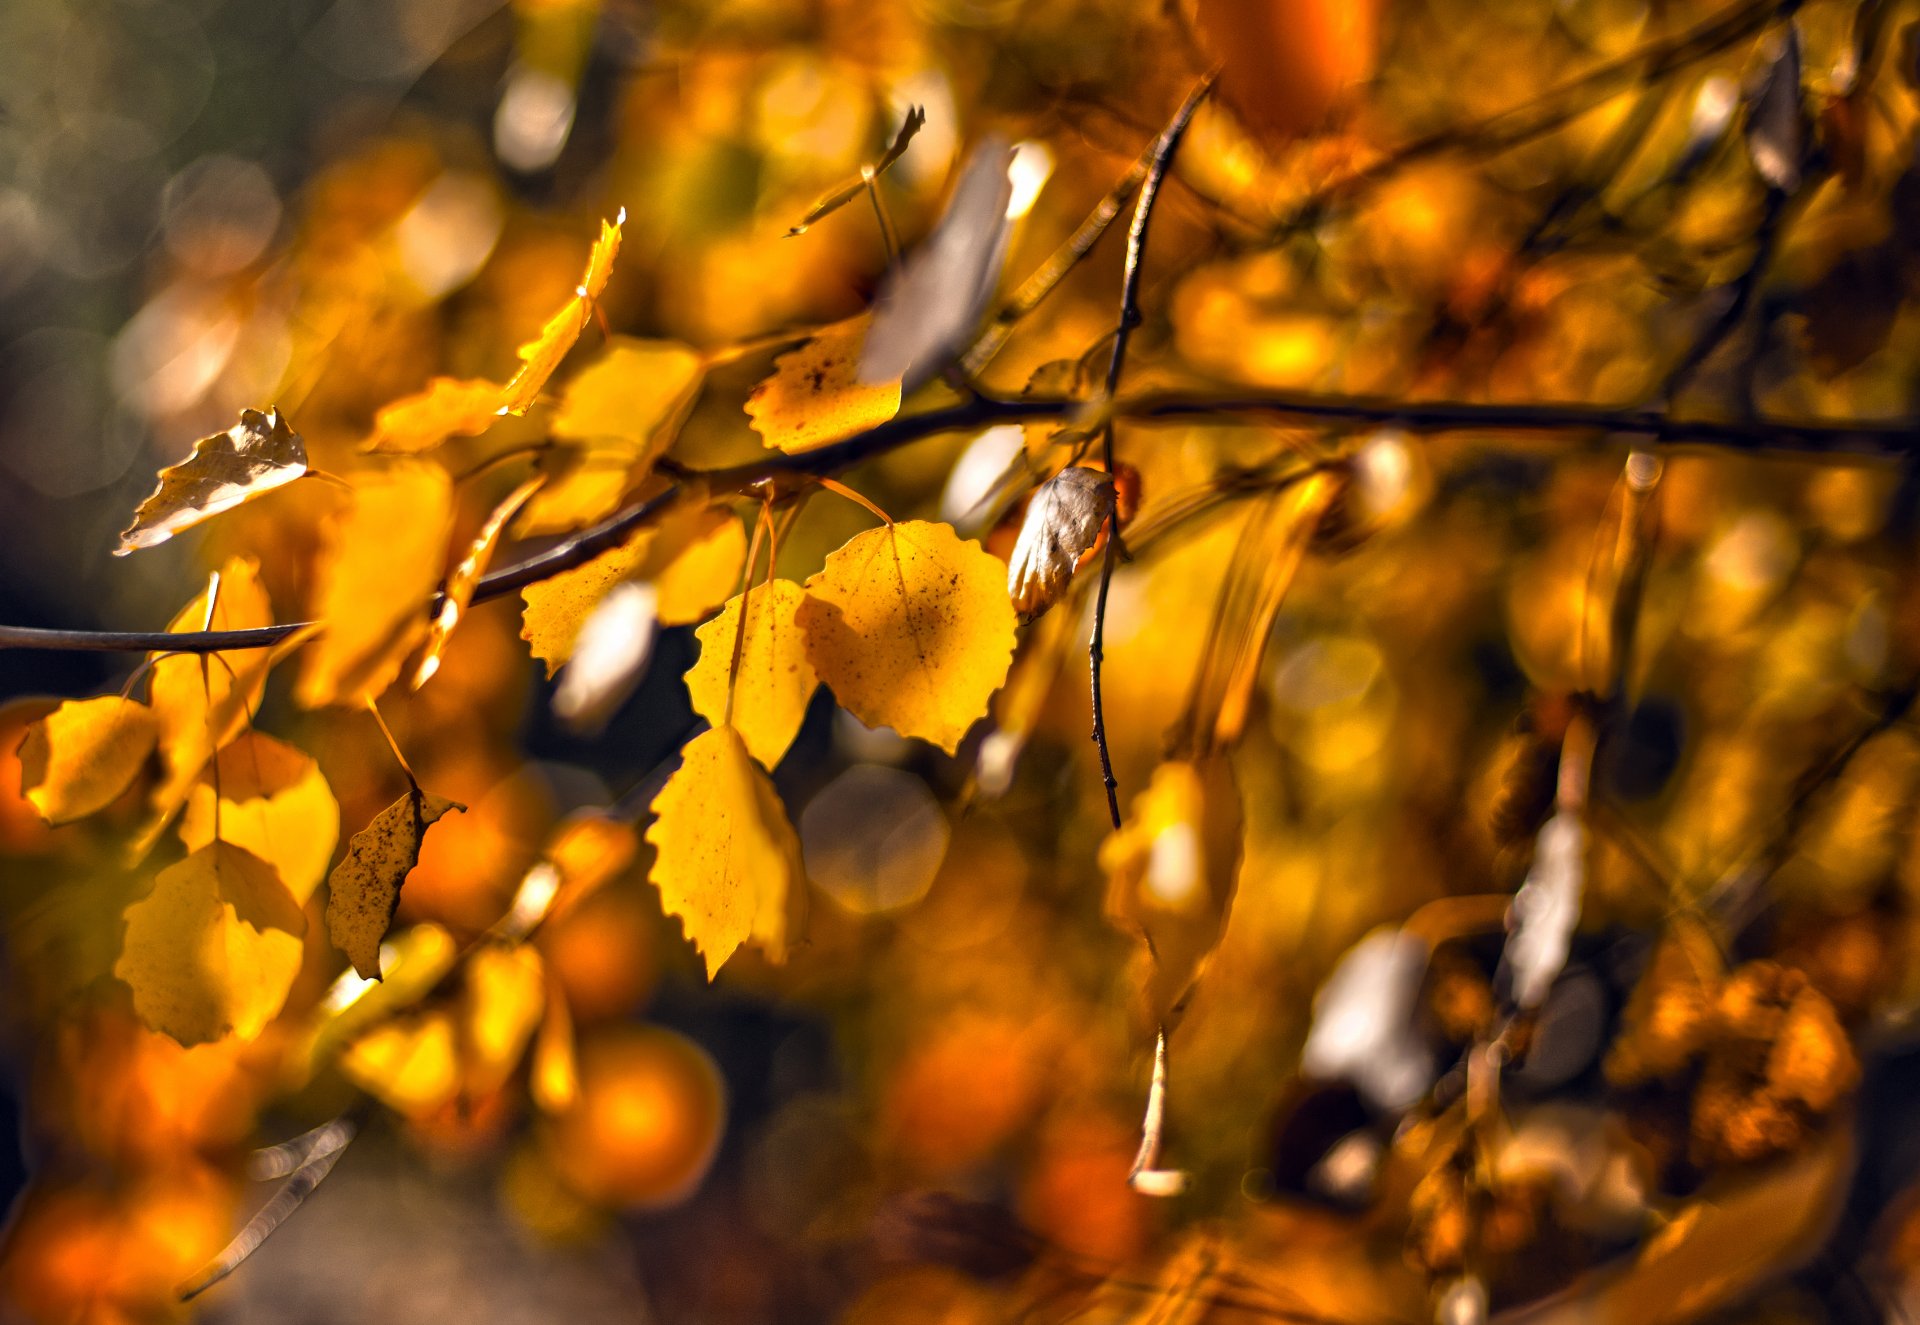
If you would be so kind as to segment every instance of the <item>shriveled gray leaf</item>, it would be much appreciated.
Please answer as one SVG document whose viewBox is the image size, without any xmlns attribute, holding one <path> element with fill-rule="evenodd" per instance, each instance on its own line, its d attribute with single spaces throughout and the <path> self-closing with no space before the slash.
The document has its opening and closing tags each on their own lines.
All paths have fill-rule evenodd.
<svg viewBox="0 0 1920 1325">
<path fill-rule="evenodd" d="M 1114 505 L 1114 484 L 1108 473 L 1077 465 L 1060 472 L 1037 489 L 1029 505 L 1009 565 L 1009 593 L 1016 610 L 1030 620 L 1049 608 L 1065 589 L 1080 558 L 1093 546 Z"/>
</svg>

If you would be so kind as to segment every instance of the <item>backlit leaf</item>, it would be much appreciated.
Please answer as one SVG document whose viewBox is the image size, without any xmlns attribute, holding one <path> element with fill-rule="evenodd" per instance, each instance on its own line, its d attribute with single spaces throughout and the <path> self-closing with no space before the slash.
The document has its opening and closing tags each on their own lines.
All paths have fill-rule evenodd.
<svg viewBox="0 0 1920 1325">
<path fill-rule="evenodd" d="M 50 824 L 68 823 L 101 810 L 126 791 L 155 747 L 160 728 L 153 711 L 143 704 L 113 695 L 69 702 L 29 726 L 18 751 L 22 767 L 22 794 Z"/>
<path fill-rule="evenodd" d="M 865 531 L 834 552 L 806 585 L 807 595 L 797 612 L 808 661 L 844 707 L 869 726 L 886 726 L 953 752 L 1008 675 L 1017 621 L 1005 591 L 1005 566 L 974 542 L 960 540 L 949 525 L 915 521 Z"/>
<path fill-rule="evenodd" d="M 861 345 L 867 333 L 869 318 L 861 317 L 829 327 L 801 346 L 775 359 L 773 374 L 756 386 L 745 406 L 751 425 L 769 448 L 791 453 L 813 450 L 867 430 L 897 415 L 901 401 L 901 387 L 898 380 L 869 385 L 857 381 Z"/>
<path fill-rule="evenodd" d="M 571 1013 L 561 985 L 549 975 L 546 983 L 547 1003 L 533 1051 L 530 1074 L 530 1092 L 536 1104 L 548 1113 L 559 1113 L 571 1108 L 577 1098 L 579 1089 L 577 1055 Z"/>
<path fill-rule="evenodd" d="M 657 852 L 650 876 L 668 913 L 680 917 L 687 937 L 702 952 L 710 979 L 742 943 L 753 940 L 776 962 L 784 957 L 790 892 L 803 884 L 798 841 L 771 781 L 753 759 L 737 731 L 721 726 L 700 734 L 685 746 L 683 762 L 651 805 L 655 820 L 645 837 Z"/>
<path fill-rule="evenodd" d="M 630 463 L 634 477 L 641 476 L 671 441 L 676 427 L 697 396 L 704 377 L 704 360 L 692 349 L 676 341 L 648 341 L 619 338 L 567 384 L 551 425 L 553 435 L 560 438 L 601 443 L 618 440 L 631 448 Z"/>
<path fill-rule="evenodd" d="M 910 106 L 891 144 L 877 161 L 863 167 L 860 174 L 828 191 L 809 210 L 788 232 L 788 237 L 798 236 L 855 197 L 874 179 L 900 158 L 926 121 L 926 114 L 922 106 Z"/>
<path fill-rule="evenodd" d="M 379 950 L 398 905 L 401 887 L 417 861 L 427 829 L 451 809 L 464 812 L 465 807 L 412 786 L 351 839 L 346 856 L 329 876 L 328 931 L 334 946 L 347 955 L 361 978 L 374 979 L 381 977 Z"/>
<path fill-rule="evenodd" d="M 374 433 L 363 449 L 370 452 L 389 454 L 417 454 L 432 450 L 450 438 L 479 435 L 498 422 L 503 395 L 500 384 L 487 380 L 436 377 L 420 392 L 387 405 L 376 413 Z"/>
<path fill-rule="evenodd" d="M 433 1112 L 450 1101 L 459 1089 L 459 1063 L 453 1019 L 446 1011 L 437 1009 L 426 1013 L 402 1018 L 373 1027 L 354 1040 L 340 1056 L 339 1065 L 344 1075 L 388 1106 L 405 1116 L 417 1117 Z"/>
<path fill-rule="evenodd" d="M 746 551 L 746 537 L 738 519 L 724 509 L 688 506 L 669 511 L 658 523 L 638 531 L 628 542 L 574 569 L 525 588 L 522 638 L 529 642 L 533 656 L 545 660 L 549 677 L 571 658 L 580 629 L 613 586 L 629 579 L 654 583 L 656 612 L 661 625 L 691 624 L 722 603 L 737 584 Z"/>
<path fill-rule="evenodd" d="M 603 222 L 601 233 L 592 250 L 579 286 L 566 304 L 549 319 L 535 339 L 522 345 L 517 353 L 523 364 L 504 390 L 498 408 L 502 414 L 523 414 L 535 402 L 551 375 L 573 347 L 591 317 L 593 304 L 603 292 L 619 249 L 625 212 L 623 208 L 614 222 Z"/>
<path fill-rule="evenodd" d="M 1114 481 L 1102 471 L 1075 465 L 1058 473 L 1036 490 L 1029 504 L 1009 567 L 1008 592 L 1017 611 L 1026 619 L 1045 611 L 1066 588 L 1082 556 L 1093 547 L 1114 506 Z"/>
<path fill-rule="evenodd" d="M 729 680 L 737 633 L 745 629 L 738 673 L 734 681 L 731 723 L 752 755 L 769 770 L 777 765 L 797 734 L 819 679 L 807 657 L 797 616 L 805 591 L 792 581 L 776 579 L 752 588 L 746 596 L 743 628 L 743 597 L 735 595 L 720 613 L 695 632 L 701 646 L 699 658 L 685 677 L 695 710 L 717 727 L 727 720 Z"/>
<path fill-rule="evenodd" d="M 443 651 L 471 600 L 477 584 L 488 568 L 507 524 L 544 482 L 544 476 L 536 475 L 522 483 L 497 505 L 471 544 L 466 554 L 448 577 L 439 608 L 430 626 L 427 644 L 412 683 L 416 689 L 426 683 L 438 669 Z"/>
<path fill-rule="evenodd" d="M 516 1068 L 547 1008 L 546 979 L 539 950 L 523 945 L 487 944 L 476 950 L 468 961 L 462 1011 L 467 1090 L 478 1097 L 499 1089 Z"/>
<path fill-rule="evenodd" d="M 245 732 L 217 755 L 212 771 L 218 776 L 205 778 L 193 788 L 178 830 L 189 852 L 213 843 L 217 824 L 219 839 L 243 848 L 274 867 L 294 901 L 304 906 L 325 874 L 338 838 L 339 807 L 315 760 L 294 747 L 256 731 Z"/>
<path fill-rule="evenodd" d="M 446 471 L 430 463 L 401 461 L 352 474 L 352 503 L 329 522 L 326 554 L 322 557 L 317 613 L 327 628 L 307 651 L 295 696 L 303 706 L 358 705 L 384 691 L 398 675 L 405 657 L 428 635 L 427 607 L 439 582 L 452 521 L 452 486 Z"/>
<path fill-rule="evenodd" d="M 151 893 L 126 909 L 126 942 L 114 974 L 132 987 L 135 1008 L 144 1022 L 187 1046 L 232 1034 L 251 1040 L 278 1013 L 300 965 L 305 918 L 272 866 L 240 846 L 214 841 L 157 874 Z"/>
<path fill-rule="evenodd" d="M 114 555 L 121 555 L 163 543 L 180 531 L 301 477 L 307 472 L 307 456 L 303 442 L 276 409 L 263 413 L 248 408 L 234 428 L 198 440 L 186 461 L 159 471 L 157 488 L 140 504 Z"/>
</svg>

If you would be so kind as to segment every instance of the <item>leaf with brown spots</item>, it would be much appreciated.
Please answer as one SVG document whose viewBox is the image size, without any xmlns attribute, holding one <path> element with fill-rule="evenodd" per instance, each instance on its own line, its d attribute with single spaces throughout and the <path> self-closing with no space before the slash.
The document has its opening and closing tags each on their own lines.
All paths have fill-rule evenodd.
<svg viewBox="0 0 1920 1325">
<path fill-rule="evenodd" d="M 865 431 L 897 415 L 902 400 L 899 380 L 868 386 L 857 381 L 859 358 L 869 319 L 863 316 L 824 329 L 802 346 L 775 359 L 773 374 L 757 386 L 745 405 L 751 427 L 761 434 L 766 447 L 789 453 L 810 451 Z"/>
<path fill-rule="evenodd" d="M 351 961 L 362 978 L 380 979 L 380 944 L 391 924 L 405 878 L 416 865 L 426 831 L 449 810 L 464 812 L 466 806 L 425 792 L 410 783 L 408 791 L 352 837 L 346 856 L 329 876 L 329 898 L 326 915 L 330 939 Z"/>
<path fill-rule="evenodd" d="M 187 460 L 159 471 L 157 487 L 139 506 L 114 555 L 121 556 L 163 543 L 176 533 L 303 476 L 309 467 L 304 444 L 276 409 L 263 413 L 247 408 L 234 428 L 198 440 Z"/>
</svg>

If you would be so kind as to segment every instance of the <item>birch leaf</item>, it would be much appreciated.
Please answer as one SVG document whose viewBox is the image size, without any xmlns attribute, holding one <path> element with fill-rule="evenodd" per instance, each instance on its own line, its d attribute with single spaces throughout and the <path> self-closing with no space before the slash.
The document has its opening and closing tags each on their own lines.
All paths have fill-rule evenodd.
<svg viewBox="0 0 1920 1325">
<path fill-rule="evenodd" d="M 1008 591 L 1016 610 L 1025 618 L 1037 616 L 1054 603 L 1070 581 L 1082 556 L 1093 547 L 1114 506 L 1114 481 L 1103 471 L 1076 465 L 1060 472 L 1037 489 L 1029 503 L 1009 567 Z"/>
<path fill-rule="evenodd" d="M 678 424 L 697 397 L 704 378 L 704 361 L 692 348 L 675 341 L 616 338 L 601 355 L 568 383 L 550 426 L 554 437 L 600 443 L 614 440 L 627 445 L 634 477 L 640 477 L 667 447 Z"/>
<path fill-rule="evenodd" d="M 429 628 L 428 642 L 415 672 L 413 685 L 416 689 L 424 685 L 438 670 L 442 655 L 466 609 L 470 604 L 478 582 L 490 565 L 506 526 L 545 481 L 544 476 L 536 475 L 525 481 L 497 505 L 471 544 L 466 554 L 448 577 L 439 608 Z"/>
<path fill-rule="evenodd" d="M 234 428 L 198 440 L 187 460 L 159 471 L 157 488 L 137 507 L 132 524 L 122 534 L 115 556 L 164 543 L 178 532 L 301 477 L 307 472 L 307 456 L 303 442 L 276 409 L 263 413 L 248 408 Z"/>
<path fill-rule="evenodd" d="M 861 344 L 866 337 L 869 319 L 863 316 L 827 328 L 801 346 L 775 359 L 773 373 L 753 390 L 745 405 L 751 427 L 760 434 L 766 447 L 788 453 L 811 451 L 865 431 L 896 416 L 901 405 L 901 384 L 897 379 L 870 385 L 857 380 Z"/>
<path fill-rule="evenodd" d="M 790 891 L 802 885 L 799 843 L 771 781 L 753 759 L 737 731 L 722 726 L 700 734 L 685 746 L 683 762 L 651 805 L 655 820 L 645 839 L 657 849 L 651 876 L 667 912 L 681 918 L 687 938 L 702 952 L 710 980 L 742 942 L 755 941 L 775 962 L 784 959 Z"/>
<path fill-rule="evenodd" d="M 620 246 L 625 214 L 624 207 L 613 222 L 602 222 L 601 235 L 592 248 L 583 278 L 568 302 L 547 321 L 537 337 L 518 348 L 522 366 L 501 394 L 498 413 L 523 415 L 536 400 L 550 377 L 577 341 L 592 314 L 592 306 L 604 290 Z"/>
<path fill-rule="evenodd" d="M 329 897 L 326 914 L 330 940 L 351 960 L 357 973 L 364 979 L 380 979 L 379 947 L 391 924 L 405 878 L 416 865 L 426 831 L 449 810 L 465 811 L 465 807 L 445 798 L 430 795 L 411 783 L 406 793 L 380 813 L 367 827 L 353 835 L 346 855 L 329 877 Z"/>
<path fill-rule="evenodd" d="M 946 524 L 916 521 L 865 531 L 834 552 L 806 585 L 807 595 L 797 612 L 808 661 L 844 707 L 869 726 L 886 726 L 953 752 L 1008 675 L 1014 643 L 1016 617 L 1005 592 L 1005 566 L 974 542 L 961 540 Z"/>
<path fill-rule="evenodd" d="M 135 1010 L 147 1025 L 189 1046 L 232 1035 L 253 1039 L 279 1011 L 300 965 L 305 918 L 271 864 L 230 842 L 212 842 L 159 873 L 149 894 L 126 909 L 126 944 L 113 972 L 133 989 Z"/>
<path fill-rule="evenodd" d="M 546 980 L 542 958 L 537 948 L 523 945 L 486 944 L 475 952 L 467 964 L 461 1023 L 466 1088 L 471 1096 L 482 1097 L 500 1089 L 519 1063 L 547 1007 Z"/>
<path fill-rule="evenodd" d="M 153 711 L 145 705 L 115 695 L 64 703 L 51 713 L 30 725 L 18 751 L 22 769 L 22 794 L 49 824 L 67 824 L 103 809 L 126 791 L 155 747 L 160 728 Z"/>
<path fill-rule="evenodd" d="M 859 174 L 825 193 L 787 233 L 787 237 L 795 237 L 804 233 L 814 224 L 850 201 L 904 154 L 909 144 L 926 122 L 926 115 L 922 106 L 910 106 L 891 144 L 877 161 L 864 166 Z"/>
<path fill-rule="evenodd" d="M 433 450 L 452 437 L 478 436 L 499 421 L 502 386 L 486 379 L 432 378 L 424 390 L 383 407 L 376 415 L 374 433 L 363 449 L 373 453 L 411 455 Z"/>
<path fill-rule="evenodd" d="M 190 852 L 212 844 L 217 823 L 219 840 L 241 847 L 272 866 L 296 903 L 304 906 L 324 877 L 339 835 L 339 807 L 315 760 L 296 748 L 257 731 L 246 732 L 220 752 L 214 764 L 217 778 L 205 778 L 193 788 L 180 823 L 180 837 Z"/>
<path fill-rule="evenodd" d="M 327 627 L 307 651 L 295 696 L 306 708 L 338 704 L 360 705 L 384 691 L 398 675 L 404 659 L 429 632 L 425 609 L 438 585 L 452 522 L 452 486 L 447 473 L 435 464 L 402 461 L 352 475 L 352 504 L 331 521 L 321 565 L 317 614 Z"/>
<path fill-rule="evenodd" d="M 730 600 L 721 612 L 695 632 L 701 646 L 699 658 L 685 676 L 694 709 L 716 727 L 727 721 L 729 679 L 737 635 L 744 629 L 738 673 L 733 685 L 732 724 L 753 757 L 770 770 L 778 764 L 797 734 L 819 679 L 807 657 L 797 615 L 806 593 L 792 581 L 774 579 Z"/>
</svg>

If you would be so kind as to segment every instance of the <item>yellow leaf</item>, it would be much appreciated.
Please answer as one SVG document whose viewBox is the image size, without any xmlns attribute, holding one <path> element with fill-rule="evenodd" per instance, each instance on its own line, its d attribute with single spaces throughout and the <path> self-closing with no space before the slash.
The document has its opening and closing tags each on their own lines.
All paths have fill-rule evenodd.
<svg viewBox="0 0 1920 1325">
<path fill-rule="evenodd" d="M 617 440 L 630 445 L 630 462 L 636 474 L 643 474 L 672 441 L 674 430 L 698 394 L 704 375 L 704 360 L 689 347 L 674 341 L 647 341 L 616 338 L 601 355 L 568 383 L 550 427 L 554 437 L 597 442 Z"/>
<path fill-rule="evenodd" d="M 775 359 L 773 374 L 758 385 L 745 403 L 751 424 L 769 448 L 791 453 L 810 451 L 867 430 L 897 415 L 902 400 L 899 380 L 872 385 L 859 384 L 856 376 L 869 319 L 863 316 L 827 328 L 800 347 Z"/>
<path fill-rule="evenodd" d="M 557 828 L 545 851 L 546 860 L 554 866 L 560 879 L 547 916 L 557 920 L 631 865 L 638 854 L 638 836 L 632 824 L 591 810 L 573 814 Z"/>
<path fill-rule="evenodd" d="M 224 748 L 214 760 L 214 775 L 193 787 L 178 831 L 189 852 L 213 843 L 217 824 L 219 839 L 244 849 L 273 866 L 296 903 L 304 906 L 324 876 L 338 838 L 339 807 L 315 760 L 293 746 L 251 730 Z"/>
<path fill-rule="evenodd" d="M 303 442 L 276 409 L 263 413 L 247 408 L 234 428 L 198 440 L 187 460 L 159 471 L 157 488 L 139 506 L 114 555 L 123 555 L 165 542 L 176 533 L 303 476 L 307 471 L 307 457 Z"/>
<path fill-rule="evenodd" d="M 842 705 L 869 726 L 883 726 L 931 742 L 952 754 L 1008 674 L 1014 643 L 1016 619 L 1005 591 L 1005 565 L 945 524 L 916 521 L 865 531 L 828 557 L 821 570 L 807 582 L 807 596 L 797 612 L 808 660 Z"/>
<path fill-rule="evenodd" d="M 664 910 L 681 918 L 686 935 L 703 954 L 710 980 L 741 943 L 752 940 L 776 962 L 784 957 L 790 895 L 802 885 L 799 844 L 771 781 L 753 760 L 737 731 L 724 727 L 707 730 L 686 744 L 683 761 L 651 806 L 655 819 L 645 838 L 657 851 L 650 878 L 660 893 Z"/>
<path fill-rule="evenodd" d="M 374 433 L 362 450 L 387 454 L 417 454 L 432 450 L 453 436 L 478 436 L 498 422 L 503 395 L 501 385 L 488 380 L 436 377 L 420 392 L 387 405 L 376 413 Z"/>
<path fill-rule="evenodd" d="M 361 978 L 376 979 L 381 975 L 379 949 L 397 908 L 402 884 L 417 862 L 426 830 L 449 810 L 465 811 L 465 807 L 449 800 L 428 794 L 410 783 L 409 790 L 351 838 L 347 854 L 330 875 L 327 917 L 330 940 L 350 959 Z"/>
<path fill-rule="evenodd" d="M 339 1057 L 340 1069 L 349 1079 L 404 1116 L 417 1117 L 434 1112 L 452 1099 L 459 1087 L 459 1068 L 452 1017 L 438 1010 L 376 1026 L 355 1039 Z"/>
<path fill-rule="evenodd" d="M 159 656 L 153 664 L 150 698 L 159 726 L 159 745 L 165 773 L 153 796 L 153 816 L 135 848 L 141 855 L 183 803 L 210 758 L 250 723 L 278 650 L 252 649 L 197 655 Z M 259 628 L 273 624 L 271 605 L 259 582 L 257 562 L 235 557 L 220 571 L 213 613 L 207 612 L 207 593 L 200 594 L 175 616 L 168 629 L 171 633 Z"/>
<path fill-rule="evenodd" d="M 657 618 L 662 625 L 688 624 L 701 618 L 725 600 L 737 583 L 745 559 L 746 537 L 738 519 L 724 509 L 687 506 L 669 511 L 657 524 L 640 530 L 627 542 L 574 569 L 522 589 L 525 606 L 521 636 L 530 643 L 532 656 L 546 660 L 549 678 L 570 659 L 582 624 L 614 585 L 629 579 L 655 582 Z"/>
<path fill-rule="evenodd" d="M 146 1024 L 188 1046 L 234 1034 L 251 1040 L 279 1011 L 300 965 L 305 918 L 272 866 L 237 845 L 214 841 L 159 873 L 149 894 L 126 909 L 126 943 L 113 973 L 132 988 L 135 1009 Z"/>
<path fill-rule="evenodd" d="M 576 448 L 542 457 L 541 468 L 550 478 L 546 485 L 528 504 L 518 526 L 523 537 L 535 537 L 579 530 L 614 514 L 633 485 L 634 466 L 630 452 L 622 448 L 605 449 L 590 447 Z"/>
<path fill-rule="evenodd" d="M 587 268 L 572 298 L 547 321 L 538 337 L 520 347 L 518 353 L 523 364 L 503 392 L 498 411 L 504 414 L 523 414 L 534 403 L 549 378 L 576 342 L 591 316 L 592 305 L 603 292 L 619 249 L 625 214 L 624 208 L 613 223 L 603 222 L 601 233 L 590 254 Z"/>
<path fill-rule="evenodd" d="M 155 747 L 160 728 L 153 711 L 143 704 L 114 695 L 68 702 L 28 727 L 18 752 L 22 770 L 22 793 L 49 824 L 65 824 L 99 811 L 126 791 Z"/>
<path fill-rule="evenodd" d="M 547 1113 L 561 1113 L 572 1107 L 578 1096 L 578 1073 L 576 1049 L 570 1010 L 560 983 L 550 977 L 547 982 L 547 1006 L 534 1047 L 530 1076 L 530 1092 L 536 1104 Z"/>
<path fill-rule="evenodd" d="M 477 949 L 468 960 L 463 1004 L 466 1087 L 472 1096 L 484 1096 L 500 1088 L 518 1064 L 546 1009 L 546 981 L 540 952 L 530 946 L 490 944 Z"/>
<path fill-rule="evenodd" d="M 327 551 L 322 560 L 317 612 L 327 628 L 307 651 L 295 696 L 303 706 L 358 705 L 379 695 L 397 676 L 405 657 L 428 633 L 426 610 L 440 579 L 452 518 L 452 490 L 448 474 L 436 465 L 404 461 L 352 475 L 353 503 L 329 524 Z"/>
<path fill-rule="evenodd" d="M 746 597 L 745 632 L 733 694 L 731 725 L 738 731 L 749 752 L 770 770 L 776 766 L 796 736 L 819 679 L 807 658 L 796 614 L 806 595 L 798 584 L 778 579 L 754 587 Z M 726 721 L 730 672 L 737 634 L 742 628 L 742 596 L 734 596 L 721 613 L 695 632 L 701 646 L 699 659 L 685 676 L 695 710 L 717 727 Z"/>
<path fill-rule="evenodd" d="M 413 680 L 414 689 L 422 686 L 437 672 L 443 652 L 471 600 L 478 582 L 490 564 L 506 526 L 526 502 L 544 483 L 544 476 L 536 475 L 524 482 L 498 504 L 473 541 L 467 553 L 447 579 L 440 605 L 430 627 L 428 641 Z"/>
</svg>

